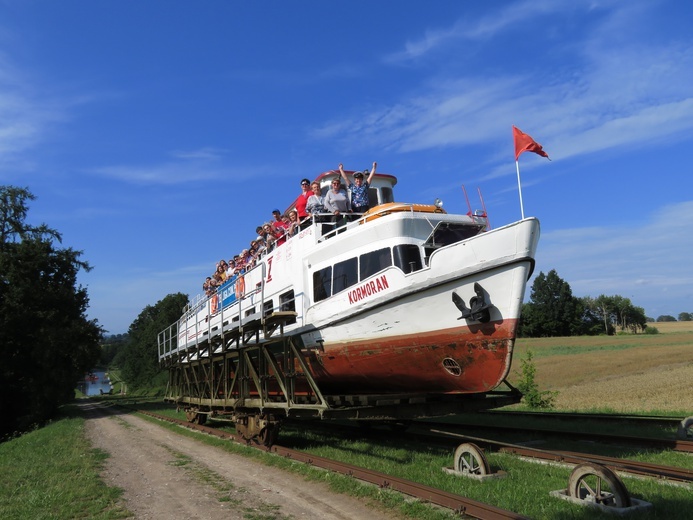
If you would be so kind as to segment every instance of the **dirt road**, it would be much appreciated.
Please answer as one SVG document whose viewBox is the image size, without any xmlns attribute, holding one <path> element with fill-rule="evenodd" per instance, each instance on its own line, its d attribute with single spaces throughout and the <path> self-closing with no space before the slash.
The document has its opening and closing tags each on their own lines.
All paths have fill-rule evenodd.
<svg viewBox="0 0 693 520">
<path fill-rule="evenodd" d="M 94 446 L 110 453 L 102 477 L 107 484 L 124 489 L 124 506 L 139 519 L 232 519 L 275 519 L 392 520 L 398 517 L 371 508 L 355 498 L 330 492 L 325 484 L 304 481 L 299 475 L 273 468 L 177 434 L 131 414 L 113 414 L 93 402 L 82 405 L 87 417 L 86 433 Z"/>
</svg>

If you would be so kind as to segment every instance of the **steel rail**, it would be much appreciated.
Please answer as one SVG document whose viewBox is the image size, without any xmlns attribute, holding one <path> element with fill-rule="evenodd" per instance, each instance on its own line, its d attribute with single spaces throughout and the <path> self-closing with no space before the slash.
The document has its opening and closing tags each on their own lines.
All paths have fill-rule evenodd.
<svg viewBox="0 0 693 520">
<path fill-rule="evenodd" d="M 526 516 L 445 491 L 422 484 L 379 472 L 276 445 L 269 448 L 254 446 L 258 449 L 279 455 L 286 458 L 346 475 L 377 485 L 382 488 L 394 490 L 428 502 L 480 520 L 529 520 Z M 241 444 L 249 445 L 247 441 L 236 435 L 213 428 L 142 410 L 137 411 L 151 417 L 203 432 L 224 439 L 232 440 Z"/>
<path fill-rule="evenodd" d="M 613 470 L 679 482 L 693 483 L 693 470 L 658 465 L 604 456 L 556 450 L 546 450 L 507 443 L 438 430 L 431 430 L 431 432 L 475 442 L 494 447 L 503 452 L 544 460 L 573 464 L 578 464 L 594 462 L 604 465 Z"/>
<path fill-rule="evenodd" d="M 644 446 L 662 449 L 670 449 L 676 451 L 693 453 L 693 441 L 674 439 L 660 439 L 649 437 L 640 437 L 598 433 L 582 432 L 578 434 L 574 432 L 562 430 L 553 430 L 538 428 L 527 428 L 512 426 L 505 426 L 474 424 L 467 423 L 463 424 L 431 422 L 418 422 L 414 425 L 424 425 L 428 427 L 441 428 L 480 428 L 511 432 L 529 432 L 541 434 L 560 436 L 569 436 L 574 438 L 579 435 L 580 440 L 585 440 L 602 441 L 617 444 L 624 444 Z"/>
<path fill-rule="evenodd" d="M 549 453 L 537 453 L 535 449 L 527 448 L 504 447 L 499 451 L 516 454 L 522 456 L 575 464 L 580 464 L 587 461 L 602 464 L 616 471 L 685 483 L 693 483 L 693 470 L 627 460 L 599 455 L 587 455 L 575 452 L 563 451 L 550 452 L 556 456 L 552 458 Z"/>
<path fill-rule="evenodd" d="M 615 422 L 627 422 L 670 427 L 676 427 L 685 417 L 643 415 L 617 414 L 604 414 L 572 412 L 539 412 L 484 410 L 477 413 L 493 417 L 524 418 L 539 418 L 563 421 L 583 421 L 608 422 L 613 424 Z"/>
</svg>

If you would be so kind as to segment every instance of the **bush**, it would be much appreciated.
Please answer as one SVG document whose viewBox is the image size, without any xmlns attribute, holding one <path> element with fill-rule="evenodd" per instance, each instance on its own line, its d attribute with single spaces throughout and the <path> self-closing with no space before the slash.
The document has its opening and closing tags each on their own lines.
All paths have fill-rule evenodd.
<svg viewBox="0 0 693 520">
<path fill-rule="evenodd" d="M 651 326 L 649 326 L 644 329 L 644 334 L 659 334 L 659 330 L 655 327 Z"/>
<path fill-rule="evenodd" d="M 554 401 L 559 392 L 544 391 L 540 391 L 535 380 L 536 372 L 536 367 L 533 361 L 533 353 L 528 350 L 525 359 L 521 359 L 521 367 L 522 373 L 521 378 L 518 382 L 517 386 L 523 395 L 522 401 L 530 408 L 535 409 L 549 409 L 554 407 Z"/>
</svg>

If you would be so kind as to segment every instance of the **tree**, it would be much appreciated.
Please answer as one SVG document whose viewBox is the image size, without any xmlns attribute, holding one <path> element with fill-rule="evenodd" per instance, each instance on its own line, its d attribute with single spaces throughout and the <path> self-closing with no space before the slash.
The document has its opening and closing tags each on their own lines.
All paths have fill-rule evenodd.
<svg viewBox="0 0 693 520">
<path fill-rule="evenodd" d="M 35 196 L 26 188 L 20 188 L 12 186 L 0 186 L 0 253 L 4 252 L 9 245 L 24 240 L 51 238 L 62 241 L 58 232 L 49 228 L 44 223 L 37 227 L 29 225 L 25 221 L 28 210 L 27 201 L 35 200 Z"/>
<path fill-rule="evenodd" d="M 669 315 L 660 315 L 657 319 L 656 321 L 659 322 L 673 322 L 678 321 L 673 316 Z"/>
<path fill-rule="evenodd" d="M 530 302 L 523 306 L 520 334 L 524 336 L 535 337 L 567 336 L 579 333 L 582 327 L 581 317 L 583 307 L 579 300 L 573 296 L 569 284 L 560 278 L 555 270 L 551 270 L 546 276 L 542 271 L 536 278 L 532 286 Z"/>
<path fill-rule="evenodd" d="M 104 366 L 110 366 L 120 350 L 126 343 L 128 339 L 127 334 L 118 334 L 116 335 L 111 335 L 106 337 L 102 343 L 101 348 L 101 357 L 99 363 Z"/>
<path fill-rule="evenodd" d="M 678 317 L 678 321 L 693 321 L 693 314 L 686 312 L 681 312 Z"/>
<path fill-rule="evenodd" d="M 637 333 L 639 330 L 644 331 L 647 326 L 647 320 L 644 309 L 633 305 L 629 299 L 618 295 L 609 296 L 602 294 L 596 298 L 586 297 L 581 299 L 590 310 L 594 317 L 598 316 L 601 323 L 600 332 L 609 335 L 614 334 L 617 326 L 624 331 L 629 330 L 633 333 Z"/>
<path fill-rule="evenodd" d="M 642 333 L 647 327 L 647 319 L 644 308 L 631 305 L 627 310 L 624 316 L 624 329 L 629 328 L 632 333 L 637 333 L 639 329 Z"/>
<path fill-rule="evenodd" d="M 585 335 L 597 335 L 603 333 L 605 329 L 600 308 L 596 301 L 596 299 L 589 296 L 579 298 L 582 308 L 582 315 L 581 317 L 582 325 L 580 334 Z M 606 330 L 613 334 L 613 326 L 611 329 L 607 326 Z"/>
<path fill-rule="evenodd" d="M 616 303 L 612 297 L 602 294 L 594 300 L 595 308 L 601 317 L 604 327 L 603 332 L 608 335 L 612 335 L 615 331 L 613 324 L 615 320 L 616 310 Z"/>
<path fill-rule="evenodd" d="M 162 371 L 159 366 L 158 353 L 158 334 L 180 318 L 183 309 L 188 303 L 188 296 L 181 293 L 177 293 L 168 295 L 153 306 L 147 305 L 130 326 L 128 332 L 128 341 L 119 351 L 113 363 L 121 367 L 123 377 L 131 386 L 142 387 L 150 386 Z"/>
<path fill-rule="evenodd" d="M 24 223 L 28 210 L 27 202 L 35 198 L 27 189 L 0 185 L 0 353 L 2 361 L 0 365 L 0 438 L 15 431 L 22 431 L 51 417 L 60 405 L 74 398 L 75 383 L 97 362 L 99 355 L 99 341 L 103 331 L 95 321 L 88 320 L 85 315 L 89 300 L 86 289 L 77 285 L 76 278 L 80 269 L 88 271 L 92 268 L 80 258 L 82 252 L 54 247 L 54 241 L 61 242 L 59 233 L 43 224 L 37 227 Z"/>
</svg>

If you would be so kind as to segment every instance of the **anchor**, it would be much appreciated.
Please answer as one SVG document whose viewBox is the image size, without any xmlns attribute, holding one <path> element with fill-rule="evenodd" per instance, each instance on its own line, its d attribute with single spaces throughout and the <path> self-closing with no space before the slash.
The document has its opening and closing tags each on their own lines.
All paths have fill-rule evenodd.
<svg viewBox="0 0 693 520">
<path fill-rule="evenodd" d="M 469 300 L 469 309 L 464 301 L 456 292 L 452 291 L 452 301 L 460 311 L 462 314 L 458 319 L 469 319 L 483 323 L 490 321 L 490 313 L 489 309 L 494 306 L 491 303 L 486 301 L 485 291 L 479 283 L 474 283 L 474 292 L 477 294 Z"/>
</svg>

